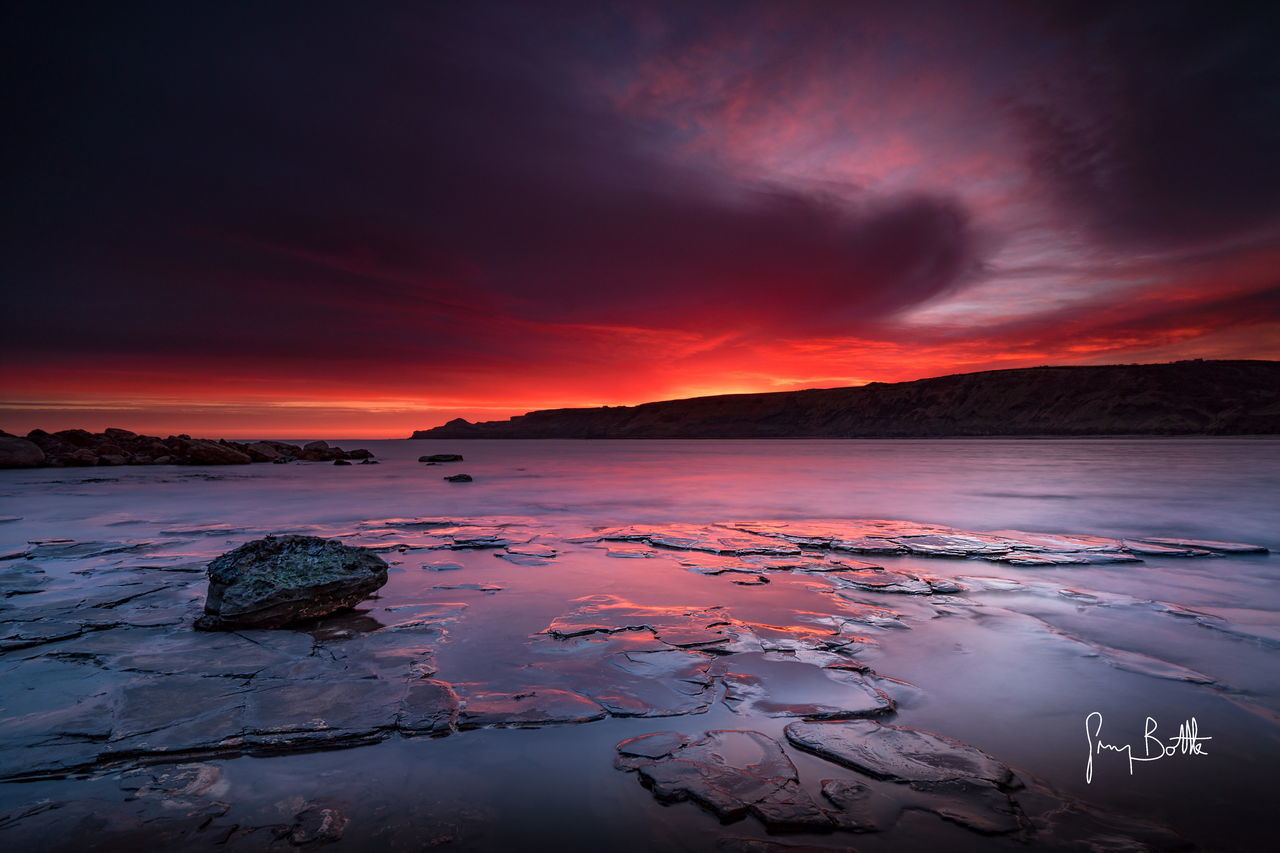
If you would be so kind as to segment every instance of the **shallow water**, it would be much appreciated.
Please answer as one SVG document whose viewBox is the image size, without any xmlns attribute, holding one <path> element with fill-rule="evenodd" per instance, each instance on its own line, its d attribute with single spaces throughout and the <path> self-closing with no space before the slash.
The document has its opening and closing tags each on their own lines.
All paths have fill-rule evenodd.
<svg viewBox="0 0 1280 853">
<path fill-rule="evenodd" d="M 135 543 L 137 551 L 2 561 L 0 568 L 39 566 L 48 578 L 40 592 L 7 598 L 4 613 L 161 576 L 164 602 L 146 611 L 162 628 L 130 624 L 10 651 L 0 657 L 5 723 L 39 727 L 39 714 L 137 676 L 107 659 L 108 677 L 84 665 L 90 642 L 165 646 L 199 608 L 204 578 L 190 570 L 233 546 L 266 533 L 309 532 L 366 544 L 403 540 L 415 550 L 393 551 L 391 581 L 362 611 L 374 628 L 425 608 L 458 603 L 430 650 L 437 678 L 471 691 L 576 685 L 558 662 L 574 647 L 542 633 L 587 595 L 610 595 L 641 606 L 682 610 L 719 607 L 740 625 L 793 627 L 864 604 L 892 610 L 900 626 L 859 625 L 855 659 L 883 677 L 871 682 L 898 703 L 892 723 L 934 731 L 973 745 L 1010 765 L 1029 785 L 1023 808 L 1035 813 L 1037 798 L 1054 797 L 1164 824 L 1203 849 L 1249 849 L 1266 838 L 1271 778 L 1280 761 L 1280 563 L 1274 555 L 1183 558 L 1146 556 L 1143 563 L 1025 568 L 978 559 L 850 555 L 896 572 L 958 580 L 962 594 L 922 596 L 849 589 L 815 571 L 768 571 L 766 586 L 738 586 L 741 575 L 690 572 L 691 552 L 622 543 L 568 542 L 606 525 L 717 524 L 753 519 L 896 519 L 974 531 L 1015 530 L 1125 538 L 1169 536 L 1279 546 L 1280 439 L 997 440 L 940 441 L 340 442 L 374 450 L 382 464 L 60 469 L 0 472 L 0 517 L 0 554 L 19 553 L 34 539 Z M 659 804 L 635 778 L 612 767 L 615 742 L 649 732 L 748 729 L 779 739 L 790 719 L 724 703 L 722 691 L 706 712 L 654 718 L 617 717 L 539 728 L 476 728 L 440 738 L 392 738 L 354 748 L 262 757 L 203 756 L 221 774 L 213 791 L 230 808 L 204 829 L 184 829 L 160 847 L 202 849 L 217 828 L 288 823 L 299 801 L 336 800 L 350 819 L 340 849 L 421 849 L 432 838 L 445 849 L 715 849 L 718 838 L 768 836 L 754 816 L 725 827 L 693 803 Z M 133 768 L 105 766 L 0 785 L 0 837 L 76 846 L 92 830 L 71 820 L 49 821 L 51 811 L 12 821 L 36 802 L 100 798 L 98 812 L 131 814 L 125 778 Z M 378 526 L 379 520 L 416 517 L 483 518 L 519 516 L 522 529 L 559 552 L 543 565 L 518 565 L 484 550 L 416 550 L 431 537 Z M 982 836 L 925 812 L 909 811 L 887 832 L 783 835 L 780 842 L 862 850 L 1023 848 L 1012 838 Z M 853 697 L 819 668 L 781 654 L 742 651 L 714 657 L 734 673 L 762 678 L 772 701 L 838 704 Z M 1101 711 L 1107 738 L 1141 747 L 1144 717 L 1155 717 L 1165 738 L 1195 716 L 1207 755 L 1175 756 L 1129 769 L 1115 753 L 1096 757 L 1093 783 L 1085 783 L 1085 716 Z M 803 787 L 818 801 L 820 780 L 860 774 L 787 746 Z M 107 848 L 160 832 L 150 816 L 92 832 Z M 418 455 L 461 451 L 466 462 L 425 467 Z M 229 846 L 255 849 L 264 836 L 233 834 Z M 1068 840 L 1044 830 L 1027 839 L 1039 848 Z M 421 567 L 439 559 L 459 563 L 458 571 L 427 571 Z M 475 483 L 449 484 L 440 478 L 464 470 Z M 494 585 L 501 590 L 437 589 L 461 584 Z M 615 560 L 606 548 L 653 555 Z M 984 577 L 1020 582 L 1006 590 Z"/>
</svg>

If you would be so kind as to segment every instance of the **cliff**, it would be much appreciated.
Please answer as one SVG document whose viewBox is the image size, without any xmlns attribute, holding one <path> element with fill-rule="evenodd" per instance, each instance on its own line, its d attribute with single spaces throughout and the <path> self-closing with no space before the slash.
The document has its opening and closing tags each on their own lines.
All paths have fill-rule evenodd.
<svg viewBox="0 0 1280 853">
<path fill-rule="evenodd" d="M 702 397 L 629 406 L 534 411 L 505 421 L 473 423 L 460 419 L 412 434 L 414 439 L 529 438 L 784 438 L 999 436 L 1038 435 L 1227 435 L 1280 433 L 1280 361 L 1195 361 L 1162 364 L 1044 367 L 978 372 L 890 384 L 876 383 L 856 387 Z"/>
</svg>

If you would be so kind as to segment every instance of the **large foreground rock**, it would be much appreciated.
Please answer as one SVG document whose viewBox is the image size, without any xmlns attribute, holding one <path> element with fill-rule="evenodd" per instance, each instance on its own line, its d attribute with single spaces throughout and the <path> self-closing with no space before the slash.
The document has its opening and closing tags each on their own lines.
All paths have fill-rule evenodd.
<svg viewBox="0 0 1280 853">
<path fill-rule="evenodd" d="M 39 446 L 29 440 L 5 434 L 0 434 L 0 468 L 20 468 L 37 467 L 43 464 L 45 460 L 45 454 Z"/>
<path fill-rule="evenodd" d="M 202 630 L 221 630 L 245 628 L 273 628 L 301 620 L 322 616 L 356 604 L 387 583 L 387 564 L 370 550 L 316 537 L 289 535 L 252 541 L 213 560 L 208 566 L 209 584 L 204 616 L 197 620 L 195 627 Z"/>
</svg>

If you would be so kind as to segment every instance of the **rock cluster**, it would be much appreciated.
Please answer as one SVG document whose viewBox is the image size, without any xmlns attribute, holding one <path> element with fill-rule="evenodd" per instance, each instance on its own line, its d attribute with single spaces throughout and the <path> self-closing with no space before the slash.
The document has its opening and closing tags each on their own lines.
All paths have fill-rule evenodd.
<svg viewBox="0 0 1280 853">
<path fill-rule="evenodd" d="M 0 431 L 0 468 L 57 467 L 169 464 L 202 465 L 248 464 L 256 462 L 329 461 L 373 458 L 373 453 L 365 449 L 346 451 L 322 441 L 314 441 L 302 446 L 277 441 L 237 442 L 225 440 L 196 439 L 184 434 L 165 438 L 142 435 L 124 429 L 109 428 L 100 434 L 74 428 L 51 433 L 38 429 L 32 431 L 24 438 Z"/>
</svg>

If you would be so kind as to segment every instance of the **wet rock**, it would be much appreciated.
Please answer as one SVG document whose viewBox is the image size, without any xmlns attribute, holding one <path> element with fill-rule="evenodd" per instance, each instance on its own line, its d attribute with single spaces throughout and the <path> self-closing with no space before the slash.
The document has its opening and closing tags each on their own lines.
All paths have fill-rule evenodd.
<svg viewBox="0 0 1280 853">
<path fill-rule="evenodd" d="M 460 529 L 455 533 L 446 535 L 447 543 L 446 547 L 452 550 L 484 549 L 493 548 L 506 548 L 513 544 L 502 531 L 489 531 L 478 528 Z"/>
<path fill-rule="evenodd" d="M 0 468 L 31 468 L 41 466 L 45 461 L 45 453 L 38 445 L 27 439 L 7 435 L 0 437 Z"/>
<path fill-rule="evenodd" d="M 509 544 L 503 553 L 495 554 L 495 556 L 516 564 L 526 566 L 539 566 L 548 564 L 552 558 L 556 557 L 558 552 L 552 547 L 539 543 Z"/>
<path fill-rule="evenodd" d="M 750 674 L 728 673 L 723 678 L 726 688 L 724 704 L 737 713 L 750 713 L 773 717 L 802 717 L 809 719 L 842 720 L 886 714 L 894 711 L 894 703 L 886 694 L 870 686 L 856 673 L 842 673 L 838 681 L 845 689 L 840 692 L 840 701 L 816 699 L 804 701 L 805 689 L 788 683 L 776 691 L 776 697 L 770 694 L 768 678 Z M 823 670 L 804 664 L 792 664 L 812 671 L 824 674 Z M 821 678 L 830 689 L 833 678 Z M 821 692 L 833 694 L 838 691 L 829 689 Z"/>
<path fill-rule="evenodd" d="M 1118 539 L 1084 535 L 1073 535 L 1029 532 L 1017 530 L 998 530 L 990 534 L 1006 541 L 1017 550 L 1033 552 L 1041 551 L 1052 553 L 1115 552 L 1121 550 L 1122 544 Z"/>
<path fill-rule="evenodd" d="M 1140 542 L 1158 545 L 1201 550 L 1217 553 L 1230 554 L 1259 554 L 1268 553 L 1269 549 L 1263 546 L 1249 544 L 1184 538 L 1155 537 L 1136 540 Z"/>
<path fill-rule="evenodd" d="M 1025 567 L 1119 563 L 1141 563 L 1142 559 L 1127 553 L 1097 551 L 1074 553 L 1058 553 L 1019 551 L 1013 551 L 1004 554 L 985 557 L 990 561 Z"/>
<path fill-rule="evenodd" d="M 535 543 L 529 543 L 527 544 L 512 545 L 506 548 L 508 553 L 545 558 L 552 558 L 558 555 L 555 548 L 543 544 Z"/>
<path fill-rule="evenodd" d="M 833 582 L 839 587 L 849 587 L 867 591 L 916 595 L 929 595 L 936 591 L 926 580 L 904 572 L 892 572 L 883 570 L 842 572 L 833 577 Z"/>
<path fill-rule="evenodd" d="M 464 566 L 456 562 L 442 561 L 435 561 L 422 564 L 422 569 L 429 571 L 441 572 L 448 571 L 455 571 L 464 569 Z"/>
<path fill-rule="evenodd" d="M 1159 544 L 1136 541 L 1125 541 L 1124 546 L 1125 550 L 1137 554 L 1148 556 L 1179 557 L 1201 557 L 1210 556 L 1212 552 L 1202 549 L 1191 548 L 1178 545 Z"/>
<path fill-rule="evenodd" d="M 387 580 L 387 563 L 369 550 L 315 537 L 290 535 L 255 540 L 221 556 L 208 565 L 209 587 L 203 616 L 197 622 L 196 627 L 205 630 L 223 630 L 239 628 L 271 628 L 323 615 L 355 605 L 383 586 Z"/>
<path fill-rule="evenodd" d="M 617 745 L 619 769 L 634 770 L 660 801 L 673 802 L 693 800 L 726 821 L 751 813 L 772 829 L 832 829 L 835 823 L 800 786 L 796 769 L 777 742 L 757 731 L 714 730 L 693 741 L 667 731 L 625 740 Z"/>
<path fill-rule="evenodd" d="M 627 547 L 621 547 L 619 548 L 608 548 L 605 553 L 606 557 L 625 559 L 643 559 L 652 558 L 657 556 L 656 552 L 645 548 Z"/>
<path fill-rule="evenodd" d="M 1174 538 L 1146 538 L 1123 541 L 1102 537 L 1004 530 L 991 532 L 965 531 L 947 527 L 881 519 L 854 519 L 847 521 L 766 521 L 735 522 L 727 527 L 808 547 L 867 554 L 910 553 L 938 557 L 980 557 L 1026 567 L 1139 561 L 1135 554 L 1190 557 L 1213 553 L 1266 553 L 1265 548 L 1248 544 Z"/>
<path fill-rule="evenodd" d="M 545 632 L 560 639 L 594 633 L 613 633 L 627 631 L 652 631 L 674 645 L 696 644 L 710 642 L 726 641 L 730 638 L 721 630 L 711 630 L 726 621 L 723 610 L 713 608 L 703 609 L 639 605 L 612 595 L 603 594 L 575 599 L 583 605 L 568 614 L 555 618 Z"/>
<path fill-rule="evenodd" d="M 677 550 L 699 551 L 714 554 L 739 556 L 754 555 L 787 556 L 800 554 L 799 548 L 770 542 L 762 537 L 729 536 L 727 531 L 721 528 L 671 524 L 648 527 L 627 527 L 606 529 L 591 537 L 586 537 L 585 541 L 643 542 L 654 546 Z"/>
<path fill-rule="evenodd" d="M 933 782 L 967 779 L 984 780 L 1002 787 L 1014 786 L 1014 775 L 1007 766 L 974 747 L 938 734 L 904 726 L 892 726 L 868 720 L 845 722 L 793 722 L 785 728 L 787 739 L 795 746 L 877 778 L 903 782 Z"/>
<path fill-rule="evenodd" d="M 0 571 L 0 594 L 6 597 L 17 595 L 38 593 L 50 580 L 44 571 L 38 567 L 24 565 Z"/>
<path fill-rule="evenodd" d="M 111 738 L 104 750 L 104 755 L 120 758 L 132 756 L 190 752 L 198 749 L 215 750 L 237 742 L 244 730 L 244 712 L 247 692 L 240 685 L 224 679 L 195 676 L 168 676 L 131 682 L 120 689 L 114 701 L 117 710 L 111 725 Z"/>
<path fill-rule="evenodd" d="M 458 474 L 446 476 L 442 479 L 449 482 L 458 483 L 472 482 L 473 478 L 471 475 L 463 473 L 464 474 Z"/>
<path fill-rule="evenodd" d="M 251 529 L 223 523 L 181 525 L 163 529 L 159 532 L 164 535 L 177 536 L 186 536 L 199 535 L 216 536 L 246 533 Z"/>
<path fill-rule="evenodd" d="M 511 693 L 489 691 L 472 685 L 457 685 L 462 699 L 462 709 L 458 717 L 458 728 L 474 728 L 482 726 L 521 726 L 587 722 L 605 718 L 606 712 L 598 703 L 581 695 L 558 689 L 535 687 Z"/>
<path fill-rule="evenodd" d="M 1018 591 L 1029 589 L 1028 585 L 1016 580 L 1005 578 L 985 576 L 965 576 L 957 576 L 957 580 L 962 581 L 972 589 L 991 591 Z"/>
<path fill-rule="evenodd" d="M 459 700 L 451 685 L 444 682 L 427 679 L 420 679 L 411 682 L 397 723 L 400 730 L 409 733 L 438 735 L 450 733 L 456 725 L 459 709 Z"/>
<path fill-rule="evenodd" d="M 295 846 L 327 844 L 341 840 L 350 820 L 336 804 L 321 801 L 306 803 L 303 809 L 295 815 L 295 822 L 289 832 L 289 841 Z"/>
<path fill-rule="evenodd" d="M 503 590 L 503 587 L 490 584 L 468 583 L 462 583 L 458 584 L 438 584 L 432 587 L 433 589 L 444 590 L 471 590 L 489 593 L 494 593 Z"/>
<path fill-rule="evenodd" d="M 457 454 L 432 454 L 419 457 L 418 461 L 424 463 L 438 463 L 459 462 L 464 461 L 464 456 Z"/>
<path fill-rule="evenodd" d="M 285 681 L 253 690 L 245 696 L 245 744 L 258 754 L 302 749 L 343 746 L 376 742 L 397 728 L 403 713 L 403 702 L 408 691 L 407 683 L 376 678 L 316 678 Z"/>
<path fill-rule="evenodd" d="M 568 644 L 564 658 L 534 664 L 529 671 L 536 673 L 540 683 L 565 689 L 587 697 L 616 717 L 658 717 L 705 713 L 715 700 L 715 688 L 721 667 L 708 656 L 692 651 L 676 651 L 651 643 L 649 649 L 629 637 L 581 638 Z"/>
<path fill-rule="evenodd" d="M 1011 549 L 1008 543 L 992 538 L 969 534 L 948 533 L 917 536 L 894 537 L 894 541 L 906 548 L 911 553 L 933 556 L 958 557 L 981 556 L 1005 553 Z"/>
</svg>

